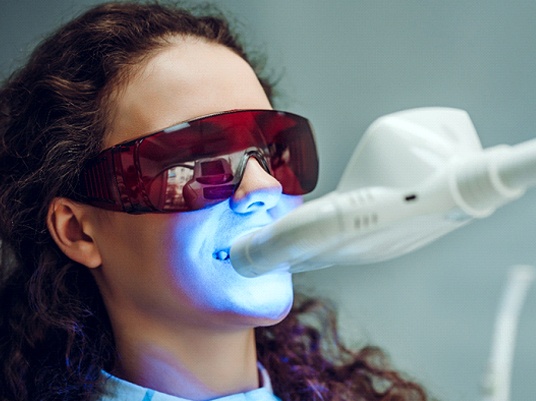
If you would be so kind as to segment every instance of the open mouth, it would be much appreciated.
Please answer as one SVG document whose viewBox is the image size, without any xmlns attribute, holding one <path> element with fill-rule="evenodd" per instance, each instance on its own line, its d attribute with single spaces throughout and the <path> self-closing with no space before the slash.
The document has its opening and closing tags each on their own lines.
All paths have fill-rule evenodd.
<svg viewBox="0 0 536 401">
<path fill-rule="evenodd" d="M 217 251 L 213 253 L 213 257 L 217 260 L 222 261 L 229 261 L 230 259 L 230 250 L 228 249 L 224 250 L 224 249 L 220 250 L 217 250 Z"/>
</svg>

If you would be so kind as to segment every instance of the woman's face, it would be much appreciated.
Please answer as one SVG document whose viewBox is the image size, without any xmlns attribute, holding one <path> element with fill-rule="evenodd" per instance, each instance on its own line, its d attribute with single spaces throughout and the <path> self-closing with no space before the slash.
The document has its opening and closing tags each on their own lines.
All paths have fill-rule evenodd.
<svg viewBox="0 0 536 401">
<path fill-rule="evenodd" d="M 268 224 L 300 203 L 300 198 L 281 195 L 281 185 L 262 169 L 254 159 L 250 159 L 240 186 L 232 198 L 207 209 L 180 213 L 131 215 L 97 209 L 93 212 L 97 234 L 93 236 L 102 258 L 102 265 L 94 273 L 111 316 L 128 311 L 182 326 L 187 324 L 227 328 L 240 326 L 245 327 L 273 324 L 285 316 L 292 304 L 292 286 L 290 273 L 275 273 L 252 279 L 238 276 L 225 256 L 234 240 L 240 235 Z M 131 77 L 112 97 L 111 130 L 105 141 L 106 147 L 200 116 L 233 109 L 271 109 L 270 104 L 251 67 L 240 57 L 225 47 L 193 38 L 180 38 L 144 63 L 144 68 Z"/>
</svg>

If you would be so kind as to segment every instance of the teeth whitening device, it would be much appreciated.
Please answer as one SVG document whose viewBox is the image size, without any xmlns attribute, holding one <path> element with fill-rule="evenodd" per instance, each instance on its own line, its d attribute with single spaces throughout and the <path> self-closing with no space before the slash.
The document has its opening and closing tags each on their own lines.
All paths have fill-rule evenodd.
<svg viewBox="0 0 536 401">
<path fill-rule="evenodd" d="M 356 265 L 377 262 L 397 257 L 415 250 L 468 223 L 474 219 L 487 217 L 499 207 L 521 196 L 528 187 L 536 184 L 536 139 L 512 147 L 504 145 L 483 149 L 473 124 L 465 111 L 451 108 L 423 108 L 399 112 L 379 118 L 369 128 L 358 145 L 335 191 L 304 204 L 273 224 L 238 239 L 231 248 L 230 256 L 233 267 L 243 276 L 255 277 L 277 270 L 299 272 L 346 264 Z"/>
</svg>

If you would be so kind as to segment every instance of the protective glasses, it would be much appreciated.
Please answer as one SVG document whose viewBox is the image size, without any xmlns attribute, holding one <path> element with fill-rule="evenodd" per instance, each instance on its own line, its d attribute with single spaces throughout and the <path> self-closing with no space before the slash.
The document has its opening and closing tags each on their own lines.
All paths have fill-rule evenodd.
<svg viewBox="0 0 536 401">
<path fill-rule="evenodd" d="M 158 132 L 108 148 L 91 161 L 82 172 L 80 186 L 81 201 L 101 208 L 130 213 L 165 212 L 181 212 L 205 208 L 230 198 L 240 183 L 248 160 L 254 157 L 264 169 L 279 181 L 285 194 L 292 195 L 303 195 L 313 190 L 316 185 L 318 176 L 318 159 L 312 129 L 307 119 L 294 114 L 272 110 L 242 110 L 221 113 L 178 124 Z"/>
</svg>

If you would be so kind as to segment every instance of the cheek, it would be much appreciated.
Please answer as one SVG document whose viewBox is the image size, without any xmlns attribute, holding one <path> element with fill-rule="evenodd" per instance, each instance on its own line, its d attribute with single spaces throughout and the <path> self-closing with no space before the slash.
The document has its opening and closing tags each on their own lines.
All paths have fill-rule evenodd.
<svg viewBox="0 0 536 401">
<path fill-rule="evenodd" d="M 101 283 L 108 293 L 116 297 L 131 297 L 158 288 L 161 284 L 163 271 L 157 268 L 166 260 L 164 249 L 168 246 L 160 240 L 165 232 L 165 227 L 158 222 L 158 218 L 151 219 L 116 213 L 103 224 L 96 238 L 97 245 L 101 254 L 103 263 L 98 274 Z"/>
<path fill-rule="evenodd" d="M 222 203 L 210 209 L 189 213 L 159 215 L 125 216 L 125 218 L 114 221 L 104 227 L 106 233 L 99 238 L 103 251 L 103 266 L 99 274 L 104 294 L 119 310 L 130 307 L 145 311 L 155 316 L 163 316 L 167 318 L 202 319 L 205 315 L 213 319 L 216 315 L 228 320 L 233 315 L 239 319 L 252 318 L 251 325 L 272 324 L 283 318 L 287 313 L 292 303 L 292 283 L 290 274 L 267 275 L 257 279 L 244 278 L 234 271 L 230 265 L 216 261 L 212 256 L 215 246 L 228 241 L 221 238 L 241 223 L 226 212 L 228 206 Z M 300 197 L 289 197 L 281 203 L 278 213 L 284 214 L 301 203 Z"/>
</svg>

